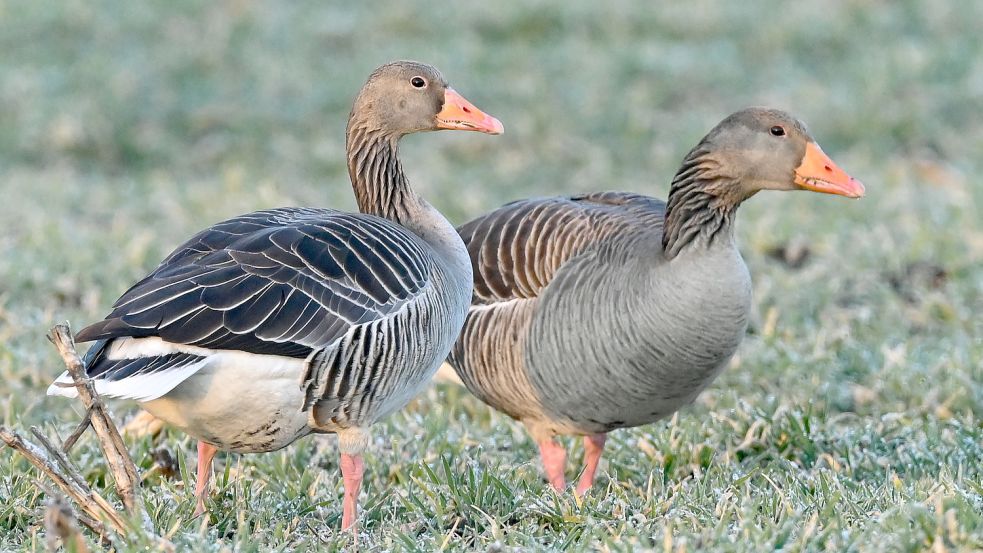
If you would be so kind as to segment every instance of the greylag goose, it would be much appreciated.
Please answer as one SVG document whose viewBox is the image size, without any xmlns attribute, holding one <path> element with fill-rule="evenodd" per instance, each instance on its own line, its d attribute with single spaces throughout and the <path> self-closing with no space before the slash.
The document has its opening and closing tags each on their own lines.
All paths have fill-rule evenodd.
<svg viewBox="0 0 983 553">
<path fill-rule="evenodd" d="M 320 208 L 279 208 L 235 217 L 201 231 L 164 259 L 160 265 L 121 296 L 106 319 L 78 332 L 78 341 L 95 341 L 84 357 L 87 372 L 101 395 L 138 400 L 147 411 L 199 439 L 195 513 L 201 515 L 213 458 L 217 450 L 246 453 L 275 451 L 312 432 L 337 434 L 344 487 L 342 528 L 350 528 L 354 522 L 370 425 L 402 407 L 426 385 L 451 347 L 463 323 L 472 289 L 472 274 L 467 252 L 452 224 L 410 188 L 397 155 L 397 142 L 406 134 L 445 128 L 499 134 L 504 127 L 456 93 L 433 66 L 403 60 L 382 66 L 371 75 L 354 102 L 347 129 L 348 167 L 360 214 Z M 66 372 L 49 387 L 48 394 L 75 396 Z"/>
<path fill-rule="evenodd" d="M 608 431 L 642 425 L 664 418 L 692 401 L 724 368 L 745 335 L 751 300 L 750 274 L 735 244 L 734 223 L 737 206 L 760 190 L 807 190 L 856 198 L 864 195 L 864 186 L 841 170 L 824 154 L 802 123 L 783 111 L 753 107 L 733 114 L 714 127 L 686 156 L 671 185 L 668 202 L 632 193 L 609 192 L 516 201 L 458 227 L 471 259 L 476 287 L 464 328 L 448 360 L 465 386 L 480 400 L 522 422 L 539 447 L 545 474 L 556 491 L 565 489 L 565 452 L 554 437 L 568 434 L 585 436 L 585 466 L 575 491 L 579 496 L 591 488 Z"/>
</svg>

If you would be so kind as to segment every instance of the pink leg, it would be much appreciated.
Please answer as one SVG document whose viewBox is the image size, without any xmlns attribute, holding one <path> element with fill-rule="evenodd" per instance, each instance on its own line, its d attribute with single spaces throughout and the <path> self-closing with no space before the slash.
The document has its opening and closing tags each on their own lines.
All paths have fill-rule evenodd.
<svg viewBox="0 0 983 553">
<path fill-rule="evenodd" d="M 563 492 L 566 486 L 564 473 L 565 469 L 566 453 L 563 447 L 554 440 L 550 438 L 541 440 L 538 443 L 542 462 L 548 481 L 557 492 Z"/>
<path fill-rule="evenodd" d="M 584 437 L 585 455 L 585 467 L 575 491 L 578 496 L 582 496 L 592 487 L 594 479 L 606 441 L 606 434 L 602 433 L 586 436 Z"/>
<path fill-rule="evenodd" d="M 193 517 L 198 517 L 206 512 L 205 501 L 208 485 L 211 475 L 211 465 L 214 457 L 218 451 L 216 447 L 202 441 L 198 441 L 198 455 L 196 485 L 195 494 L 197 501 L 196 507 Z"/>
<path fill-rule="evenodd" d="M 340 461 L 344 487 L 342 530 L 354 529 L 356 514 L 357 516 L 357 501 L 363 476 L 364 468 L 364 464 L 361 455 L 343 454 Z"/>
</svg>

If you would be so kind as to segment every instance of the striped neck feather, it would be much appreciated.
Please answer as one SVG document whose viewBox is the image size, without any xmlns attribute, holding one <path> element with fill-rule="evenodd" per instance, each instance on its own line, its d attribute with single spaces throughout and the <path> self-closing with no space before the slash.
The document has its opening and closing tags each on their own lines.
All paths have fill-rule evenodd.
<svg viewBox="0 0 983 553">
<path fill-rule="evenodd" d="M 400 223 L 409 219 L 409 204 L 418 199 L 410 188 L 398 157 L 398 136 L 371 127 L 353 116 L 349 123 L 347 138 L 347 156 L 349 174 L 360 212 L 378 216 Z"/>
<path fill-rule="evenodd" d="M 692 150 L 684 160 L 672 183 L 667 204 L 662 240 L 663 251 L 666 259 L 672 259 L 684 251 L 697 248 L 707 248 L 719 242 L 732 240 L 734 214 L 739 204 L 750 196 L 737 178 L 726 174 L 724 166 L 713 157 L 712 153 L 701 144 Z"/>
</svg>

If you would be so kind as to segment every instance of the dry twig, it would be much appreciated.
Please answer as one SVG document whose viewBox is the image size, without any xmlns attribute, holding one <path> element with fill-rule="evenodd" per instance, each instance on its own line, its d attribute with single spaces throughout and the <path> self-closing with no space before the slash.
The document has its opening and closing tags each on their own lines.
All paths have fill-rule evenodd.
<svg viewBox="0 0 983 553">
<path fill-rule="evenodd" d="M 113 547 L 113 543 L 110 539 L 110 533 L 101 522 L 91 517 L 84 512 L 72 512 L 78 521 L 98 535 L 100 541 L 102 546 L 107 549 Z M 38 480 L 34 483 L 49 497 L 63 497 L 60 493 L 49 486 L 42 481 Z"/>
<path fill-rule="evenodd" d="M 62 448 L 65 453 L 68 454 L 74 446 L 77 441 L 91 424 L 91 411 L 87 410 L 83 418 L 83 419 L 73 432 L 64 440 Z"/>
<path fill-rule="evenodd" d="M 154 538 L 159 548 L 171 552 L 175 549 L 169 541 L 154 534 L 149 517 L 139 497 L 139 477 L 135 466 L 107 409 L 95 391 L 93 384 L 85 375 L 83 363 L 76 351 L 68 324 L 59 324 L 47 336 L 59 351 L 86 408 L 86 417 L 61 448 L 56 447 L 35 427 L 32 432 L 41 445 L 39 446 L 7 428 L 0 426 L 0 440 L 19 452 L 77 503 L 82 511 L 77 520 L 105 539 L 107 528 L 102 521 L 108 522 L 110 528 L 122 537 L 129 533 L 126 519 L 102 496 L 90 488 L 66 454 L 90 424 L 95 432 L 122 501 L 127 512 L 142 522 L 146 533 Z M 46 519 L 50 535 L 57 534 L 68 544 L 63 534 L 74 525 L 70 510 L 49 507 Z M 79 541 L 74 547 L 77 551 L 87 550 L 84 540 Z M 52 498 L 59 497 L 42 484 L 42 488 Z"/>
<path fill-rule="evenodd" d="M 139 478 L 135 466 L 126 449 L 121 437 L 104 404 L 98 396 L 92 383 L 85 375 L 84 365 L 76 350 L 69 326 L 65 323 L 54 326 L 47 338 L 56 346 L 74 382 L 80 397 L 88 412 L 91 424 L 97 436 L 127 512 L 140 514 L 145 521 L 147 517 L 139 498 Z"/>
<path fill-rule="evenodd" d="M 0 427 L 0 440 L 23 455 L 32 464 L 51 479 L 64 493 L 72 498 L 92 519 L 93 524 L 85 524 L 97 534 L 105 534 L 106 530 L 103 524 L 97 521 L 106 519 L 117 533 L 124 534 L 126 530 L 125 522 L 107 501 L 99 494 L 91 489 L 70 463 L 65 469 L 56 461 L 52 460 L 52 456 L 41 447 L 25 439 L 17 433 L 4 427 Z"/>
</svg>

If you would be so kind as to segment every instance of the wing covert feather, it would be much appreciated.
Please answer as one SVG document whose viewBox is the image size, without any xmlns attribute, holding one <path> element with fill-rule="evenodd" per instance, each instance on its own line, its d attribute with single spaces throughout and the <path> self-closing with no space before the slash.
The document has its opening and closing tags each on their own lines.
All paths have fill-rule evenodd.
<svg viewBox="0 0 983 553">
<path fill-rule="evenodd" d="M 80 331 L 77 340 L 85 341 L 127 336 L 134 337 L 158 336 L 166 341 L 217 349 L 236 349 L 254 353 L 305 357 L 314 349 L 326 347 L 342 336 L 351 326 L 389 317 L 424 291 L 430 283 L 435 262 L 421 240 L 406 230 L 378 217 L 316 208 L 284 208 L 257 212 L 230 219 L 202 231 L 174 251 L 156 269 L 121 296 L 107 318 Z"/>
<path fill-rule="evenodd" d="M 665 210 L 665 202 L 641 195 L 619 192 L 604 192 L 566 197 L 558 197 L 524 200 L 511 203 L 467 223 L 458 228 L 471 257 L 475 281 L 473 304 L 489 304 L 517 299 L 538 297 L 565 263 L 588 248 L 620 233 L 661 229 Z"/>
</svg>

